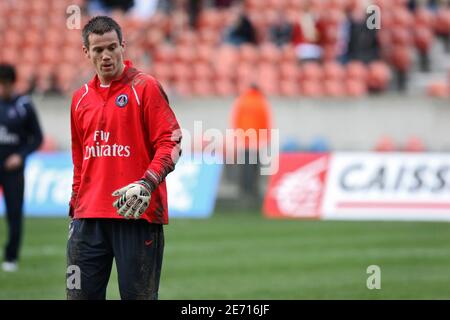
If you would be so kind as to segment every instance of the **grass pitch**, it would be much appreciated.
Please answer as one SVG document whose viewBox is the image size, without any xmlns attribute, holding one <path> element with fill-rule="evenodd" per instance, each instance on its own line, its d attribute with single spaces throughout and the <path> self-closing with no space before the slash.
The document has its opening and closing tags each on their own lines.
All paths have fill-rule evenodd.
<svg viewBox="0 0 450 320">
<path fill-rule="evenodd" d="M 170 225 L 165 228 L 166 245 L 160 291 L 160 299 L 450 299 L 450 224 L 425 222 L 368 222 L 267 220 L 258 213 L 232 213 L 218 212 L 211 219 L 199 220 L 172 219 Z M 0 271 L 0 299 L 65 299 L 65 251 L 68 227 L 68 220 L 64 218 L 26 218 L 20 272 L 11 274 Z M 365 284 L 370 275 L 365 272 L 370 265 L 378 265 L 381 269 L 381 290 L 369 290 Z M 116 271 L 112 270 L 107 299 L 119 299 Z M 4 241 L 6 237 L 5 218 L 0 221 L 0 240 Z"/>
</svg>

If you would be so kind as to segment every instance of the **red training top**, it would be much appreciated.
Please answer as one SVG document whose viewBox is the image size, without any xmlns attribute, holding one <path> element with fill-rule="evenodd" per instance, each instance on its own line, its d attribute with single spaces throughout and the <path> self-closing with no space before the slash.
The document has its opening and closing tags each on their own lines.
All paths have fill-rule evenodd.
<svg viewBox="0 0 450 320">
<path fill-rule="evenodd" d="M 76 219 L 81 218 L 114 218 L 123 219 L 112 205 L 116 198 L 111 195 L 113 191 L 142 178 L 151 181 L 155 188 L 151 195 L 151 200 L 148 208 L 141 217 L 152 223 L 168 224 L 167 192 L 165 182 L 166 175 L 173 170 L 180 155 L 181 130 L 174 114 L 169 105 L 167 97 L 158 82 L 152 77 L 133 68 L 130 62 L 125 61 L 125 69 L 119 78 L 111 82 L 109 88 L 101 87 L 97 74 L 90 82 L 75 92 L 72 99 L 71 112 L 72 156 L 74 167 L 74 173 L 70 206 L 71 216 Z"/>
</svg>

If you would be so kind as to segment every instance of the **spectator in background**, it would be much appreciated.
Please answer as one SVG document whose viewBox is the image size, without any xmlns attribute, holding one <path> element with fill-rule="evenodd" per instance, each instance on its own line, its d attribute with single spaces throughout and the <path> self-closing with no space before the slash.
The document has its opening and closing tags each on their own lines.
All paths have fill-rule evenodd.
<svg viewBox="0 0 450 320">
<path fill-rule="evenodd" d="M 233 3 L 233 0 L 214 0 L 213 3 L 214 7 L 221 8 L 226 8 L 230 7 Z"/>
<path fill-rule="evenodd" d="M 88 0 L 88 4 L 87 6 L 88 10 L 91 15 L 102 14 L 106 14 L 113 10 L 118 9 L 123 11 L 126 12 L 134 6 L 134 0 Z"/>
<path fill-rule="evenodd" d="M 225 42 L 238 46 L 244 43 L 256 44 L 257 42 L 256 31 L 252 23 L 246 14 L 242 6 L 240 5 L 236 5 L 232 8 L 234 16 L 232 25 L 225 30 Z"/>
<path fill-rule="evenodd" d="M 366 24 L 367 18 L 364 8 L 359 8 L 352 11 L 350 15 L 349 40 L 347 51 L 347 56 L 348 60 L 357 60 L 365 63 L 369 63 L 380 58 L 379 51 L 379 44 L 377 40 L 377 29 L 369 29 Z"/>
<path fill-rule="evenodd" d="M 19 252 L 22 235 L 23 206 L 24 194 L 24 181 L 25 161 L 28 155 L 37 150 L 43 141 L 43 137 L 39 122 L 35 112 L 33 104 L 28 96 L 15 95 L 14 86 L 16 79 L 16 72 L 14 67 L 8 64 L 0 64 L 0 184 L 3 190 L 6 207 L 6 217 L 8 225 L 8 241 L 5 247 L 4 258 L 2 269 L 7 272 L 15 272 L 18 268 Z"/>
<path fill-rule="evenodd" d="M 310 4 L 308 1 L 305 5 L 304 10 L 299 15 L 298 20 L 294 23 L 293 30 L 292 41 L 296 49 L 297 56 L 300 61 L 313 60 L 319 60 L 322 55 L 322 48 L 318 43 L 320 40 L 320 34 L 319 30 L 317 26 L 317 19 L 314 14 L 310 9 Z"/>
<path fill-rule="evenodd" d="M 291 24 L 287 21 L 281 12 L 277 12 L 274 20 L 269 27 L 269 37 L 272 42 L 278 46 L 282 46 L 291 42 L 293 29 Z"/>
<path fill-rule="evenodd" d="M 158 8 L 158 7 L 160 0 L 134 0 L 134 5 L 130 11 L 131 15 L 138 19 L 145 20 L 149 18 L 155 14 Z"/>
<path fill-rule="evenodd" d="M 192 29 L 196 29 L 197 25 L 197 21 L 200 14 L 203 8 L 204 2 L 203 0 L 187 0 L 187 9 L 189 17 L 189 24 Z"/>
<path fill-rule="evenodd" d="M 259 148 L 268 144 L 270 136 L 261 134 L 260 129 L 266 129 L 269 135 L 272 121 L 270 104 L 260 90 L 257 85 L 253 84 L 250 88 L 239 96 L 232 109 L 231 118 L 231 124 L 233 129 L 247 131 L 247 130 L 256 131 L 256 135 L 257 141 L 251 141 L 247 140 L 238 142 L 238 146 L 244 146 L 243 150 L 235 150 L 240 154 L 244 153 L 245 157 L 245 163 L 240 165 L 240 196 L 247 202 L 256 205 L 260 204 L 259 175 L 260 175 L 259 168 L 260 170 Z M 239 137 L 241 135 L 235 134 Z"/>
</svg>

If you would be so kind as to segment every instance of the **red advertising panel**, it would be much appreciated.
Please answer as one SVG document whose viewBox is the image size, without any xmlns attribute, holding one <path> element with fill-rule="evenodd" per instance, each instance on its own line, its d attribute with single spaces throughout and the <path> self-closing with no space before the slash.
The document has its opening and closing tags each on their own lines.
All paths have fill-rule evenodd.
<svg viewBox="0 0 450 320">
<path fill-rule="evenodd" d="M 299 218 L 320 219 L 322 212 L 322 200 L 325 189 L 326 174 L 328 168 L 329 154 L 317 153 L 312 154 L 292 153 L 280 154 L 279 170 L 276 174 L 271 176 L 264 203 L 264 212 L 265 216 L 273 218 Z"/>
</svg>

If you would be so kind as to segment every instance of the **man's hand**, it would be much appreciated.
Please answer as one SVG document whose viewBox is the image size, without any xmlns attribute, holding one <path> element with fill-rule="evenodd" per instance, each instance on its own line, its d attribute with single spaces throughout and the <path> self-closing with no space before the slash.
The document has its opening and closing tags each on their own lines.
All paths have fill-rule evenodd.
<svg viewBox="0 0 450 320">
<path fill-rule="evenodd" d="M 151 188 L 145 181 L 141 180 L 130 184 L 124 187 L 113 192 L 112 195 L 119 198 L 113 203 L 113 207 L 117 208 L 117 213 L 127 219 L 133 218 L 138 220 L 145 211 L 149 206 L 151 195 Z"/>
<path fill-rule="evenodd" d="M 16 153 L 14 153 L 7 157 L 4 163 L 4 166 L 7 171 L 12 171 L 17 169 L 21 167 L 23 163 L 23 161 L 22 156 Z"/>
</svg>

